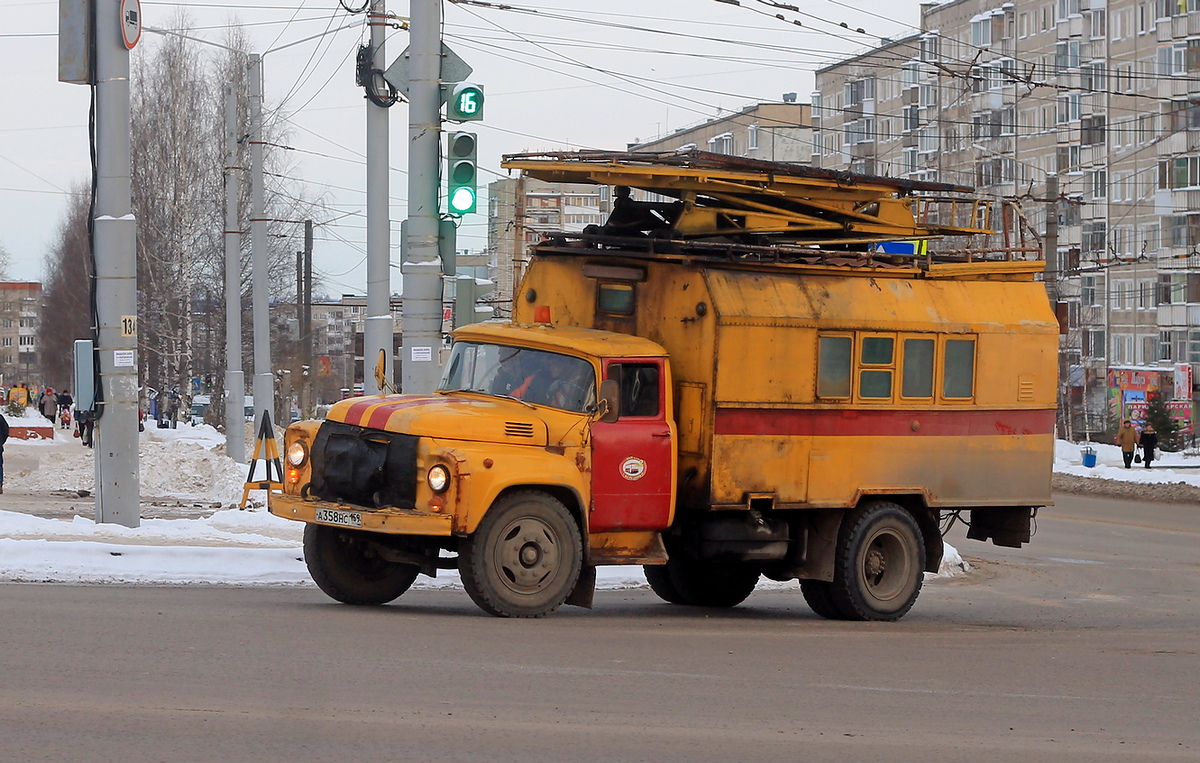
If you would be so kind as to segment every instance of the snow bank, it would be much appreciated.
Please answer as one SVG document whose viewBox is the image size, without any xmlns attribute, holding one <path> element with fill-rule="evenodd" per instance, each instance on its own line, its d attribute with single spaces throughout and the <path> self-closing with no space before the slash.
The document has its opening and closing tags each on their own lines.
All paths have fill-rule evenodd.
<svg viewBox="0 0 1200 763">
<path fill-rule="evenodd" d="M 146 430 L 140 439 L 139 458 L 140 494 L 146 497 L 169 497 L 183 500 L 229 504 L 240 500 L 248 467 L 213 451 L 216 446 L 224 443 L 224 437 L 210 426 L 172 430 Z M 5 483 L 11 490 L 33 492 L 59 490 L 83 490 L 95 492 L 95 463 L 93 451 L 84 447 L 65 430 L 55 430 L 55 440 L 39 442 L 10 442 L 5 452 L 20 454 L 21 448 L 32 446 L 38 462 L 36 469 L 10 468 L 6 470 Z M 67 446 L 48 449 L 49 445 Z"/>
<path fill-rule="evenodd" d="M 1200 487 L 1200 458 L 1182 453 L 1159 453 L 1149 469 L 1141 464 L 1135 464 L 1129 469 L 1124 468 L 1120 447 L 1113 445 L 1090 443 L 1073 443 L 1061 440 L 1056 440 L 1054 472 L 1079 477 L 1104 479 L 1145 484 L 1173 484 L 1180 483 Z M 1097 456 L 1097 466 L 1092 468 L 1082 467 L 1082 450 L 1085 446 L 1093 448 Z"/>
</svg>

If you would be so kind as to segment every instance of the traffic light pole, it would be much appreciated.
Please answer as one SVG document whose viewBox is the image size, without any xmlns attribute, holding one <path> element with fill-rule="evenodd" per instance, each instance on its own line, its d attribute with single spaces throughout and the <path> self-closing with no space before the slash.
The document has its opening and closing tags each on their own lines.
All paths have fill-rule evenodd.
<svg viewBox="0 0 1200 763">
<path fill-rule="evenodd" d="M 129 48 L 123 41 L 121 3 L 116 0 L 98 0 L 92 4 L 94 14 L 96 130 L 95 140 L 97 167 L 94 230 L 96 329 L 101 391 L 100 416 L 95 425 L 96 522 L 140 526 L 136 301 L 136 222 L 132 213 L 130 149 L 131 133 Z"/>
<path fill-rule="evenodd" d="M 366 98 L 367 154 L 369 158 L 366 169 L 367 211 L 367 316 L 365 320 L 363 364 L 364 394 L 382 394 L 373 371 L 381 350 L 390 361 L 393 354 L 393 322 L 390 309 L 389 129 L 388 108 Z M 385 55 L 386 11 L 384 0 L 374 0 L 369 14 L 370 42 L 374 69 L 386 69 Z M 393 383 L 392 362 L 385 362 L 384 376 L 388 384 Z"/>
<path fill-rule="evenodd" d="M 408 222 L 405 260 L 402 264 L 404 304 L 402 349 L 402 391 L 406 393 L 429 393 L 435 388 L 440 376 L 442 277 L 439 249 L 439 205 L 438 201 L 441 121 L 441 0 L 411 0 L 410 9 Z"/>
</svg>

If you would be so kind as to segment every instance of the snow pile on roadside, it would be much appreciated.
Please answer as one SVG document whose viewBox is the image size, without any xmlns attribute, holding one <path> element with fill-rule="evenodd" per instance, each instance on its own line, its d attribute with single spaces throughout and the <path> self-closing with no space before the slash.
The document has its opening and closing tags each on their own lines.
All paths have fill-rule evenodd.
<svg viewBox="0 0 1200 763">
<path fill-rule="evenodd" d="M 1129 469 L 1124 468 L 1120 448 L 1115 445 L 1092 443 L 1081 444 L 1056 440 L 1054 472 L 1084 478 L 1095 478 L 1145 484 L 1183 484 L 1200 487 L 1200 467 L 1200 459 L 1180 453 L 1160 453 L 1152 463 L 1152 468 L 1146 468 L 1141 464 L 1135 464 Z M 1090 468 L 1082 466 L 1082 450 L 1085 446 L 1093 448 L 1097 456 L 1097 466 Z M 1176 469 L 1171 467 L 1188 467 L 1194 467 Z"/>
<path fill-rule="evenodd" d="M 167 497 L 204 502 L 220 502 L 226 506 L 240 499 L 248 467 L 238 464 L 213 449 L 225 439 L 214 429 L 208 426 L 173 430 L 146 430 L 141 436 L 139 446 L 139 474 L 141 495 L 149 497 Z M 93 493 L 95 481 L 94 453 L 61 430 L 56 430 L 55 440 L 36 444 L 22 442 L 10 443 L 17 453 L 27 444 L 35 447 L 28 453 L 37 457 L 37 469 L 10 468 L 5 475 L 6 485 L 16 491 L 86 490 Z M 51 449 L 44 446 L 52 443 L 64 446 Z"/>
<path fill-rule="evenodd" d="M 0 405 L 0 411 L 4 416 L 10 427 L 58 427 L 55 423 L 50 421 L 33 407 L 27 407 L 21 416 L 14 416 L 9 413 L 6 406 Z M 36 437 L 24 442 L 36 443 L 41 442 L 51 442 L 47 438 Z"/>
</svg>

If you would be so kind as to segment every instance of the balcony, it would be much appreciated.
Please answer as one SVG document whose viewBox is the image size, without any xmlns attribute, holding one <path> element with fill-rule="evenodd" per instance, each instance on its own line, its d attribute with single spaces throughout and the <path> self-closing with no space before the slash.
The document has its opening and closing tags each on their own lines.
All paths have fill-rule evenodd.
<svg viewBox="0 0 1200 763">
<path fill-rule="evenodd" d="M 1179 304 L 1162 304 L 1157 307 L 1157 323 L 1159 327 L 1179 328 L 1200 326 L 1200 304 Z"/>
</svg>

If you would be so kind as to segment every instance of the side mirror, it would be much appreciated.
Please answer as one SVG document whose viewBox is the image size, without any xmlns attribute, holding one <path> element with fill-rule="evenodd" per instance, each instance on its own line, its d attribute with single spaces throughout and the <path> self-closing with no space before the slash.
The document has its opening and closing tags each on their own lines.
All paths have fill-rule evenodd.
<svg viewBox="0 0 1200 763">
<path fill-rule="evenodd" d="M 609 379 L 601 382 L 599 398 L 599 409 L 600 413 L 599 420 L 605 423 L 612 423 L 618 421 L 620 414 L 620 390 L 617 380 Z"/>
<path fill-rule="evenodd" d="M 376 385 L 381 394 L 387 393 L 387 385 L 386 370 L 387 354 L 384 349 L 380 349 L 378 355 L 378 359 L 374 369 L 374 378 L 376 381 Z"/>
</svg>

